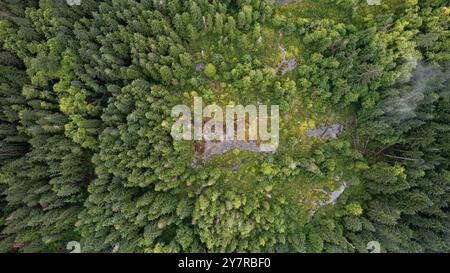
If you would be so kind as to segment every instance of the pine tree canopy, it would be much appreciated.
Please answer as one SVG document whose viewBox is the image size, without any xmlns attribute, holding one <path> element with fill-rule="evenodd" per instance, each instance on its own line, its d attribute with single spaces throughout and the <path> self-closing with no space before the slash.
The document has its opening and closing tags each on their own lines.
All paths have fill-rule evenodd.
<svg viewBox="0 0 450 273">
<path fill-rule="evenodd" d="M 368 242 L 378 242 L 382 252 L 450 252 L 450 1 L 382 0 L 379 6 L 364 0 L 314 0 L 292 1 L 253 0 L 80 0 L 0 0 L 0 252 L 67 252 L 67 244 L 72 241 L 80 242 L 82 252 L 184 253 L 215 252 L 369 252 Z M 267 126 L 273 137 L 275 125 L 279 127 L 276 150 L 265 147 L 261 124 L 254 140 L 206 139 L 176 139 L 173 129 L 178 121 L 173 110 L 180 106 L 193 111 L 187 122 L 199 122 L 218 133 L 223 126 L 231 135 L 239 134 L 239 126 L 211 122 L 241 106 L 255 106 L 260 120 L 263 106 L 276 106 L 279 113 L 279 125 L 272 119 Z M 231 118 L 251 129 L 253 122 L 251 113 L 241 119 L 232 113 Z M 198 120 L 194 109 L 200 97 L 203 106 Z"/>
</svg>

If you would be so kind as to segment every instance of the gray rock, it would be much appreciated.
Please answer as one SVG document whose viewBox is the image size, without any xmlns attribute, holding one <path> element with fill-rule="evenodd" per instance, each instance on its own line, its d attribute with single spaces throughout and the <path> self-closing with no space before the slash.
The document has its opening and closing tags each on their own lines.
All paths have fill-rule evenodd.
<svg viewBox="0 0 450 273">
<path fill-rule="evenodd" d="M 311 129 L 307 132 L 307 136 L 310 137 L 320 137 L 330 139 L 335 139 L 343 130 L 343 125 L 339 124 L 333 124 L 330 128 L 327 124 L 323 124 L 319 129 Z"/>
<path fill-rule="evenodd" d="M 282 51 L 283 55 L 283 59 L 278 65 L 275 69 L 276 74 L 277 73 L 282 69 L 281 74 L 283 76 L 289 72 L 294 70 L 298 65 L 296 59 L 287 59 L 287 51 L 281 46 L 279 46 L 279 49 Z"/>
<path fill-rule="evenodd" d="M 205 69 L 205 64 L 201 63 L 200 63 L 196 65 L 196 71 L 199 72 L 203 71 L 204 67 Z"/>
<path fill-rule="evenodd" d="M 274 0 L 275 3 L 282 4 L 287 4 L 295 1 L 295 2 L 299 3 L 302 1 L 300 0 Z"/>
<path fill-rule="evenodd" d="M 316 189 L 316 191 L 324 194 L 328 196 L 330 198 L 327 200 L 320 200 L 316 202 L 317 206 L 317 208 L 309 212 L 309 217 L 313 217 L 319 208 L 325 206 L 332 204 L 335 204 L 339 198 L 344 192 L 347 187 L 348 187 L 348 183 L 345 181 L 343 181 L 339 188 L 336 190 L 332 192 L 328 192 L 323 189 Z M 339 183 L 340 178 L 341 177 L 336 177 L 335 181 Z"/>
</svg>

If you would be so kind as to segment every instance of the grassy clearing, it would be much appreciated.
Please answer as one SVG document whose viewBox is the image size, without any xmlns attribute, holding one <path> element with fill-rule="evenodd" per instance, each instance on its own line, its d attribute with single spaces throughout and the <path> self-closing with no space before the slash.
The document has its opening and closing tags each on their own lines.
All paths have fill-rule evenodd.
<svg viewBox="0 0 450 273">
<path fill-rule="evenodd" d="M 242 193 L 254 191 L 256 183 L 262 179 L 268 179 L 261 172 L 263 163 L 274 159 L 291 158 L 295 161 L 308 160 L 314 157 L 314 150 L 328 144 L 328 140 L 318 137 L 310 137 L 306 135 L 308 130 L 319 126 L 326 121 L 330 124 L 341 123 L 350 118 L 350 113 L 344 109 L 330 109 L 326 114 L 318 111 L 325 102 L 317 100 L 311 106 L 305 99 L 305 92 L 298 87 L 287 110 L 280 113 L 281 122 L 280 127 L 280 142 L 279 149 L 275 155 L 245 151 L 232 150 L 220 155 L 212 156 L 205 165 L 214 168 L 219 168 L 223 175 L 222 186 Z M 270 25 L 261 25 L 261 39 L 255 39 L 248 36 L 225 45 L 220 42 L 219 37 L 203 37 L 196 47 L 196 63 L 212 63 L 214 54 L 221 54 L 226 63 L 227 71 L 231 71 L 247 54 L 252 55 L 258 59 L 260 63 L 258 69 L 275 68 L 283 58 L 280 46 L 287 50 L 287 58 L 295 58 L 300 66 L 309 56 L 311 52 L 306 51 L 301 39 L 295 35 L 282 35 L 279 29 Z M 273 194 L 279 198 L 283 198 L 300 212 L 297 216 L 305 223 L 309 218 L 311 212 L 316 210 L 319 200 L 326 201 L 329 197 L 319 189 L 331 192 L 339 188 L 340 184 L 335 181 L 336 175 L 345 178 L 353 175 L 345 172 L 349 163 L 337 156 L 328 158 L 336 162 L 335 170 L 329 176 L 319 178 L 307 170 L 302 170 L 301 174 L 285 178 L 282 182 L 273 177 Z M 271 102 L 275 94 L 263 94 L 256 88 L 252 87 L 244 90 L 236 81 L 222 78 L 224 71 L 218 71 L 219 78 L 208 79 L 201 72 L 197 75 L 202 78 L 205 83 L 202 90 L 195 90 L 199 95 L 212 94 L 210 100 L 222 106 L 228 105 L 230 102 L 238 104 L 254 104 L 258 101 Z M 348 17 L 350 10 L 338 7 L 331 1 L 303 1 L 299 4 L 290 4 L 277 6 L 277 12 L 293 20 L 297 18 L 325 18 L 339 22 L 354 20 Z M 298 82 L 298 75 L 294 72 L 286 73 L 285 77 L 277 76 L 273 80 Z M 208 103 L 204 99 L 204 106 Z M 187 100 L 192 101 L 192 97 Z"/>
</svg>

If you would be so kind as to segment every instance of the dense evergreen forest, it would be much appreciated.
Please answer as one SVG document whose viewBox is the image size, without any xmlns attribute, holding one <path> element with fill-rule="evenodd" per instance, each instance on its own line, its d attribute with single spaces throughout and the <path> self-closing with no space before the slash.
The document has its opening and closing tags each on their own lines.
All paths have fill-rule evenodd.
<svg viewBox="0 0 450 273">
<path fill-rule="evenodd" d="M 247 0 L 80 0 L 0 0 L 0 252 L 65 252 L 68 241 L 79 241 L 83 252 L 367 252 L 367 243 L 379 241 L 382 252 L 450 252 L 450 0 L 381 0 L 381 5 L 369 5 L 367 0 L 313 0 L 291 1 Z M 206 102 L 227 105 L 260 103 L 280 106 L 280 145 L 275 153 L 261 153 L 236 149 L 203 160 L 199 159 L 203 143 L 174 140 L 171 135 L 171 108 L 178 104 L 191 105 L 197 95 Z M 312 136 L 311 130 L 338 123 L 343 129 L 336 137 Z M 340 195 L 329 202 L 330 193 Z"/>
</svg>

